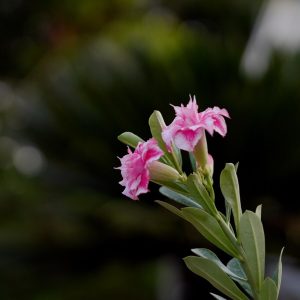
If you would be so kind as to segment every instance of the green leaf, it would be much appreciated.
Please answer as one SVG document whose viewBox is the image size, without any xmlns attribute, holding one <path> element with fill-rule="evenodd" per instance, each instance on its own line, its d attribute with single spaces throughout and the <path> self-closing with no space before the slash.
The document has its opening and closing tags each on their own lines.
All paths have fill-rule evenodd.
<svg viewBox="0 0 300 300">
<path fill-rule="evenodd" d="M 228 262 L 227 267 L 234 275 L 236 278 L 247 281 L 247 277 L 239 260 L 235 258 L 233 258 Z"/>
<path fill-rule="evenodd" d="M 240 199 L 239 185 L 235 167 L 232 163 L 227 163 L 220 176 L 220 184 L 221 190 L 226 202 L 228 203 L 232 210 L 233 215 L 234 219 L 235 227 L 236 228 L 238 237 L 239 237 L 239 224 L 242 213 Z"/>
<path fill-rule="evenodd" d="M 283 247 L 280 254 L 278 263 L 277 268 L 273 276 L 272 276 L 275 283 L 277 287 L 277 298 L 279 295 L 281 285 L 282 273 L 282 256 L 284 248 L 285 247 Z"/>
<path fill-rule="evenodd" d="M 235 167 L 235 169 L 236 173 L 237 173 L 239 165 L 239 162 L 238 162 L 234 165 Z"/>
<path fill-rule="evenodd" d="M 144 142 L 140 137 L 130 132 L 125 132 L 118 136 L 118 140 L 125 144 L 130 146 L 134 148 L 136 148 L 137 144 L 140 142 Z"/>
<path fill-rule="evenodd" d="M 263 228 L 261 221 L 258 216 L 254 213 L 250 211 L 246 211 L 241 217 L 240 226 L 240 238 L 242 246 L 244 250 L 245 254 L 246 263 L 248 267 L 251 274 L 251 280 L 255 286 L 256 290 L 260 290 L 263 280 L 264 276 L 265 262 L 265 238 Z"/>
<path fill-rule="evenodd" d="M 192 224 L 205 238 L 213 244 L 221 249 L 230 255 L 235 257 L 239 255 L 238 251 L 224 233 L 216 219 L 203 210 L 195 208 L 187 207 L 189 208 L 182 208 L 181 210 L 182 214 L 186 220 Z"/>
<path fill-rule="evenodd" d="M 246 278 L 245 277 L 241 277 L 235 273 L 231 271 L 228 267 L 225 266 L 217 256 L 215 253 L 208 249 L 204 248 L 196 248 L 191 250 L 193 253 L 199 256 L 210 260 L 211 261 L 215 262 L 223 271 L 231 277 L 233 277 L 242 280 L 246 280 Z"/>
<path fill-rule="evenodd" d="M 213 293 L 210 293 L 210 295 L 212 295 L 215 299 L 220 300 L 228 300 L 225 298 L 220 296 Z"/>
<path fill-rule="evenodd" d="M 191 207 L 195 207 L 202 208 L 202 206 L 194 201 L 188 197 L 182 194 L 175 191 L 164 186 L 159 189 L 160 193 L 169 198 L 183 205 Z"/>
<path fill-rule="evenodd" d="M 192 174 L 188 176 L 186 184 L 187 184 L 188 191 L 189 191 L 193 200 L 200 204 L 204 209 L 206 211 L 213 215 L 216 214 L 217 211 L 213 200 L 209 195 L 206 189 L 196 174 Z"/>
<path fill-rule="evenodd" d="M 181 211 L 181 210 L 178 209 L 174 206 L 166 202 L 158 200 L 154 201 L 160 205 L 174 214 L 184 219 L 184 217 Z"/>
<path fill-rule="evenodd" d="M 262 205 L 258 205 L 255 212 L 257 216 L 261 219 L 262 207 Z"/>
<path fill-rule="evenodd" d="M 209 281 L 212 285 L 223 293 L 227 296 L 234 300 L 249 300 L 246 296 L 222 269 L 215 263 L 205 258 L 192 256 L 187 256 L 184 260 L 188 268 L 193 272 Z"/>
<path fill-rule="evenodd" d="M 276 300 L 277 298 L 277 288 L 275 282 L 270 278 L 268 277 L 264 280 L 260 294 L 259 300 Z"/>
<path fill-rule="evenodd" d="M 234 280 L 239 283 L 242 288 L 252 297 L 253 297 L 253 293 L 251 287 L 247 281 L 247 277 L 241 264 L 239 260 L 235 258 L 233 258 L 228 262 L 227 267 L 231 272 L 232 272 L 237 276 L 231 276 L 233 280 Z"/>
</svg>

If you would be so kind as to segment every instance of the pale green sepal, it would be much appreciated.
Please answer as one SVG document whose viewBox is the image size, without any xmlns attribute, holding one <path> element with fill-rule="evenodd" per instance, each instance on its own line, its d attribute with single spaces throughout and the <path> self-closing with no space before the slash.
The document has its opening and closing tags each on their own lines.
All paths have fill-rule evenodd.
<svg viewBox="0 0 300 300">
<path fill-rule="evenodd" d="M 277 298 L 279 295 L 281 285 L 282 273 L 282 256 L 284 249 L 284 247 L 283 247 L 280 254 L 278 262 L 277 268 L 272 277 L 277 287 Z"/>
<path fill-rule="evenodd" d="M 276 300 L 277 298 L 277 288 L 275 282 L 269 277 L 267 277 L 264 281 L 262 287 L 259 298 L 259 300 Z"/>
<path fill-rule="evenodd" d="M 186 220 L 192 224 L 206 239 L 219 248 L 228 254 L 232 256 L 237 257 L 239 254 L 237 250 L 231 242 L 224 233 L 216 219 L 203 210 L 196 208 L 187 207 L 181 209 L 182 214 Z"/>
<path fill-rule="evenodd" d="M 145 142 L 140 137 L 130 132 L 124 132 L 118 136 L 118 140 L 125 144 L 134 148 L 138 145 L 139 142 Z"/>
<path fill-rule="evenodd" d="M 150 129 L 152 135 L 156 140 L 157 141 L 159 146 L 163 151 L 167 153 L 168 151 L 166 146 L 162 138 L 161 132 L 166 126 L 166 125 L 160 112 L 158 111 L 154 111 L 151 115 L 149 119 L 149 123 Z"/>
<path fill-rule="evenodd" d="M 188 176 L 187 181 L 187 187 L 193 199 L 203 207 L 205 211 L 206 211 L 212 215 L 215 215 L 217 212 L 213 199 L 210 197 L 206 189 L 196 174 L 192 174 Z"/>
<path fill-rule="evenodd" d="M 257 216 L 261 219 L 262 209 L 262 205 L 258 205 L 255 212 Z"/>
<path fill-rule="evenodd" d="M 262 224 L 260 219 L 254 212 L 250 211 L 246 211 L 242 216 L 240 222 L 240 238 L 242 246 L 244 250 L 246 263 L 248 267 L 251 274 L 251 282 L 253 282 L 255 289 L 259 291 L 261 287 L 264 278 L 265 260 L 265 238 Z"/>
<path fill-rule="evenodd" d="M 249 300 L 246 296 L 222 269 L 215 263 L 205 258 L 192 256 L 187 256 L 184 260 L 187 266 L 191 271 L 207 280 L 216 288 L 227 296 L 234 300 Z"/>
<path fill-rule="evenodd" d="M 167 197 L 172 200 L 176 201 L 176 202 L 189 207 L 195 207 L 203 209 L 202 208 L 202 206 L 194 201 L 188 197 L 182 194 L 175 191 L 164 186 L 159 188 L 159 190 L 161 194 Z"/>
<path fill-rule="evenodd" d="M 231 215 L 232 211 L 231 207 L 227 201 L 225 201 L 226 216 L 225 220 L 227 224 L 230 224 Z"/>
<path fill-rule="evenodd" d="M 196 162 L 195 157 L 192 152 L 189 152 L 189 157 L 193 172 L 194 171 L 196 171 L 197 167 L 197 166 Z"/>
<path fill-rule="evenodd" d="M 233 215 L 234 219 L 235 227 L 236 228 L 238 237 L 239 237 L 239 224 L 242 213 L 240 199 L 239 185 L 235 166 L 231 163 L 227 163 L 225 167 L 222 171 L 220 177 L 220 184 L 221 190 L 226 202 L 228 203 L 232 210 Z"/>
<path fill-rule="evenodd" d="M 149 125 L 152 136 L 154 137 L 158 144 L 161 150 L 165 153 L 162 159 L 163 160 L 170 164 L 174 167 L 179 171 L 181 171 L 181 153 L 177 148 L 176 150 L 172 149 L 172 153 L 169 152 L 165 143 L 162 138 L 162 131 L 166 126 L 166 125 L 163 118 L 161 113 L 158 111 L 154 111 L 151 115 L 149 119 Z"/>
<path fill-rule="evenodd" d="M 156 200 L 154 201 L 160 205 L 174 214 L 184 219 L 184 216 L 182 214 L 181 210 L 180 210 L 174 206 L 166 202 L 158 200 Z"/>
<path fill-rule="evenodd" d="M 232 272 L 229 268 L 224 265 L 215 253 L 208 249 L 204 248 L 196 248 L 190 250 L 195 254 L 199 256 L 210 260 L 214 262 L 227 274 L 231 277 L 242 280 L 246 280 L 246 278 L 245 277 L 241 277 L 234 272 Z"/>
<path fill-rule="evenodd" d="M 212 295 L 215 299 L 220 300 L 227 300 L 227 299 L 221 296 L 217 295 L 213 293 L 210 293 L 210 295 Z"/>
</svg>

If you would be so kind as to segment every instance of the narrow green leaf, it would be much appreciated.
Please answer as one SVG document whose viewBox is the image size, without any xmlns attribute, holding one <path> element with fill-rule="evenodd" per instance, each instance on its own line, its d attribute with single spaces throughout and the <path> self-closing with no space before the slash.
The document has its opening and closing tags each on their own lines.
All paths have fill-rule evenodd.
<svg viewBox="0 0 300 300">
<path fill-rule="evenodd" d="M 230 271 L 234 273 L 237 276 L 231 276 L 232 279 L 239 283 L 242 288 L 247 292 L 249 296 L 253 297 L 253 293 L 251 287 L 247 281 L 247 277 L 241 264 L 239 260 L 235 258 L 233 258 L 228 262 L 227 267 Z"/>
<path fill-rule="evenodd" d="M 275 283 L 277 287 L 277 298 L 279 295 L 281 285 L 282 273 L 282 256 L 284 249 L 284 247 L 283 247 L 280 254 L 278 263 L 277 268 L 273 276 L 272 276 Z"/>
<path fill-rule="evenodd" d="M 235 227 L 237 231 L 237 235 L 239 236 L 239 224 L 242 213 L 240 199 L 239 185 L 235 167 L 232 163 L 227 163 L 220 176 L 220 184 L 221 190 L 226 202 L 229 204 L 232 210 L 233 215 L 234 219 Z"/>
<path fill-rule="evenodd" d="M 215 299 L 220 300 L 228 300 L 225 298 L 220 296 L 213 293 L 210 293 L 210 295 L 212 295 Z"/>
<path fill-rule="evenodd" d="M 210 260 L 214 262 L 227 274 L 231 277 L 233 277 L 242 280 L 246 280 L 246 278 L 245 277 L 241 277 L 237 274 L 236 273 L 231 271 L 228 267 L 225 266 L 217 256 L 215 253 L 208 249 L 204 248 L 196 248 L 191 250 L 193 253 L 199 256 Z"/>
<path fill-rule="evenodd" d="M 217 212 L 213 199 L 210 197 L 206 189 L 196 174 L 192 174 L 188 176 L 187 181 L 187 186 L 188 190 L 190 193 L 193 200 L 200 204 L 206 211 L 213 215 Z"/>
<path fill-rule="evenodd" d="M 163 185 L 164 186 L 169 189 L 177 193 L 187 195 L 188 193 L 188 192 L 185 187 L 181 182 L 177 181 L 167 181 L 169 182 L 164 182 Z M 153 182 L 159 185 L 161 185 L 161 182 L 157 182 L 153 180 L 150 180 Z"/>
<path fill-rule="evenodd" d="M 250 285 L 247 281 L 237 279 L 233 277 L 232 278 L 233 280 L 239 283 L 239 284 L 248 295 L 252 298 L 253 298 L 253 294 L 252 289 Z"/>
<path fill-rule="evenodd" d="M 154 201 L 160 205 L 174 214 L 184 219 L 184 215 L 183 217 L 181 210 L 177 209 L 176 207 L 166 202 L 158 200 Z"/>
<path fill-rule="evenodd" d="M 262 205 L 258 205 L 255 212 L 257 216 L 261 219 L 262 207 Z"/>
<path fill-rule="evenodd" d="M 234 300 L 249 300 L 246 296 L 222 269 L 220 269 L 218 265 L 211 261 L 205 258 L 192 256 L 187 256 L 184 260 L 188 268 L 193 272 L 209 281 L 212 285 L 223 293 L 227 296 Z"/>
<path fill-rule="evenodd" d="M 195 208 L 187 207 L 189 208 L 182 208 L 181 210 L 182 214 L 186 220 L 192 224 L 205 238 L 213 244 L 221 249 L 225 252 L 234 257 L 238 256 L 238 252 L 235 247 L 227 237 L 222 230 L 216 219 L 203 210 Z"/>
<path fill-rule="evenodd" d="M 238 162 L 234 165 L 235 167 L 235 169 L 236 173 L 237 173 L 239 165 L 239 162 Z"/>
<path fill-rule="evenodd" d="M 202 206 L 188 197 L 182 194 L 175 191 L 164 186 L 159 189 L 160 193 L 169 198 L 183 205 L 190 207 L 197 207 L 202 209 Z"/>
<path fill-rule="evenodd" d="M 139 142 L 144 142 L 140 137 L 130 132 L 125 132 L 118 136 L 118 140 L 125 144 L 134 148 L 136 147 Z"/>
<path fill-rule="evenodd" d="M 277 288 L 275 282 L 270 278 L 268 277 L 264 280 L 260 294 L 259 300 L 276 300 L 277 298 Z"/>
<path fill-rule="evenodd" d="M 237 278 L 243 280 L 247 280 L 247 277 L 239 260 L 235 258 L 233 258 L 228 262 L 227 267 L 235 276 Z"/>
<path fill-rule="evenodd" d="M 254 213 L 250 211 L 246 211 L 241 217 L 240 226 L 240 237 L 241 243 L 245 253 L 246 263 L 248 267 L 251 274 L 251 279 L 257 290 L 260 290 L 263 280 L 264 276 L 265 262 L 265 238 L 263 228 L 261 221 L 258 216 Z"/>
</svg>

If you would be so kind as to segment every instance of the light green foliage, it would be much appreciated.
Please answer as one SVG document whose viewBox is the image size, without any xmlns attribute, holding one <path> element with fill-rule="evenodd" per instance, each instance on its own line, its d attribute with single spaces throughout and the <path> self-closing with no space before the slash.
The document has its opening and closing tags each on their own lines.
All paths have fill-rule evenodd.
<svg viewBox="0 0 300 300">
<path fill-rule="evenodd" d="M 182 213 L 185 219 L 191 223 L 202 235 L 212 243 L 230 255 L 235 256 L 239 255 L 237 251 L 228 238 L 224 233 L 221 227 L 214 217 L 209 214 L 203 210 L 195 208 L 188 207 L 182 209 Z"/>
<path fill-rule="evenodd" d="M 227 163 L 225 167 L 221 173 L 220 180 L 220 184 L 221 190 L 226 201 L 226 203 L 231 209 L 233 214 L 235 226 L 238 234 L 239 228 L 239 224 L 242 213 L 241 208 L 240 196 L 238 180 L 236 172 L 236 169 L 234 165 L 230 163 Z"/>
<path fill-rule="evenodd" d="M 217 210 L 213 201 L 208 192 L 199 178 L 196 174 L 190 174 L 187 180 L 187 186 L 188 190 L 190 193 L 192 198 L 196 201 L 208 212 L 213 215 L 215 214 Z"/>
<path fill-rule="evenodd" d="M 239 260 L 235 258 L 233 258 L 228 262 L 227 267 L 230 271 L 236 275 L 237 276 L 232 276 L 232 279 L 239 283 L 242 288 L 252 297 L 253 297 L 253 295 L 251 287 L 249 283 L 248 282 L 247 276 Z"/>
<path fill-rule="evenodd" d="M 262 205 L 258 205 L 255 211 L 256 215 L 261 219 L 262 207 Z"/>
<path fill-rule="evenodd" d="M 258 292 L 260 289 L 264 278 L 265 260 L 265 240 L 263 228 L 261 221 L 258 216 L 254 213 L 250 211 L 246 211 L 242 216 L 240 223 L 240 238 L 241 242 L 245 255 L 246 262 L 250 272 L 254 286 L 254 287 Z"/>
<path fill-rule="evenodd" d="M 272 300 L 277 299 L 277 289 L 276 285 L 272 279 L 268 277 L 264 280 L 260 294 L 259 300 Z"/>
<path fill-rule="evenodd" d="M 248 300 L 247 296 L 243 293 L 224 271 L 214 262 L 208 259 L 200 257 L 191 256 L 183 258 L 188 268 L 197 275 L 201 276 L 210 282 L 211 284 L 233 300 Z"/>
<path fill-rule="evenodd" d="M 176 215 L 182 218 L 184 218 L 180 210 L 166 202 L 158 200 L 156 200 L 156 203 L 160 204 L 160 205 Z"/>
<path fill-rule="evenodd" d="M 279 258 L 277 268 L 274 274 L 273 275 L 273 279 L 277 287 L 277 298 L 279 295 L 280 290 L 282 275 L 282 256 L 284 249 L 285 248 L 282 248 Z"/>
<path fill-rule="evenodd" d="M 233 268 L 233 270 L 230 269 L 230 267 L 224 265 L 214 252 L 211 251 L 211 250 L 203 248 L 195 248 L 197 249 L 192 249 L 192 252 L 197 255 L 204 258 L 208 259 L 214 262 L 228 275 L 233 278 L 241 280 L 247 280 L 245 273 L 241 272 L 241 269 L 237 270 L 237 268 Z M 237 261 L 239 261 L 234 258 L 233 260 Z"/>
<path fill-rule="evenodd" d="M 162 186 L 159 190 L 161 194 L 175 201 L 180 204 L 187 206 L 201 208 L 203 207 L 201 205 L 190 198 L 169 188 Z"/>
<path fill-rule="evenodd" d="M 256 212 L 247 211 L 242 215 L 236 167 L 232 164 L 226 164 L 225 168 L 222 172 L 220 177 L 221 189 L 225 199 L 226 209 L 226 216 L 217 210 L 214 201 L 208 191 L 211 187 L 205 185 L 212 183 L 206 181 L 202 175 L 196 172 L 188 176 L 187 180 L 183 185 L 184 193 L 180 192 L 174 191 L 165 187 L 160 188 L 161 193 L 171 199 L 183 206 L 180 210 L 166 203 L 158 202 L 163 206 L 192 224 L 204 237 L 214 245 L 233 257 L 225 266 L 215 253 L 208 249 L 202 248 L 192 249 L 192 252 L 200 257 L 188 257 L 184 259 L 189 269 L 198 275 L 203 277 L 207 280 L 231 299 L 243 299 L 268 300 L 277 300 L 281 283 L 282 269 L 282 265 L 281 261 L 282 251 L 280 255 L 277 269 L 274 275 L 274 281 L 269 278 L 265 279 L 265 240 L 263 226 L 261 220 L 261 204 L 257 207 Z M 235 227 L 238 234 L 235 233 L 230 222 L 230 212 L 233 212 Z M 210 294 L 216 299 L 225 299 L 215 294 Z M 242 292 L 233 281 L 237 282 L 244 292 Z"/>
</svg>

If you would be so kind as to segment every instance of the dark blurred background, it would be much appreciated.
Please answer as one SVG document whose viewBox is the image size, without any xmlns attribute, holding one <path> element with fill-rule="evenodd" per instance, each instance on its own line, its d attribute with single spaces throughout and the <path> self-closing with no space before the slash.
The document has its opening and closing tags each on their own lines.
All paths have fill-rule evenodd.
<svg viewBox="0 0 300 300">
<path fill-rule="evenodd" d="M 189 94 L 196 95 L 201 109 L 216 105 L 227 108 L 232 118 L 228 122 L 228 134 L 225 139 L 218 136 L 209 139 L 210 153 L 215 157 L 215 184 L 225 163 L 240 161 L 239 172 L 243 208 L 253 209 L 262 202 L 267 245 L 269 269 L 284 245 L 285 247 L 282 299 L 299 299 L 300 217 L 299 185 L 300 173 L 300 23 L 300 2 L 296 0 L 277 1 L 201 0 L 58 0 L 47 1 L 21 0 L 0 0 L 0 299 L 77 300 L 81 299 L 176 300 L 208 299 L 212 287 L 186 269 L 181 258 L 189 254 L 192 247 L 212 247 L 190 226 L 156 205 L 153 200 L 160 197 L 155 186 L 151 186 L 151 194 L 142 196 L 138 203 L 121 196 L 120 173 L 112 168 L 119 165 L 117 157 L 125 154 L 126 148 L 115 139 L 122 131 L 132 131 L 146 139 L 150 137 L 148 118 L 154 109 L 161 110 L 167 123 L 172 121 L 173 111 L 169 104 L 187 103 Z M 218 205 L 224 206 L 218 191 Z M 229 258 L 217 252 L 224 260 Z"/>
</svg>

